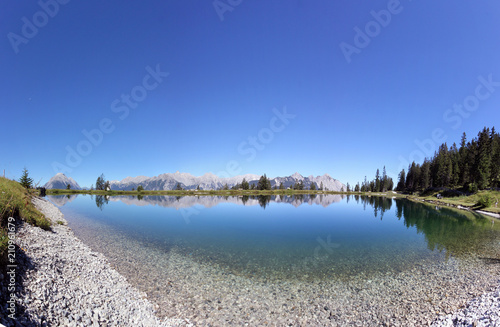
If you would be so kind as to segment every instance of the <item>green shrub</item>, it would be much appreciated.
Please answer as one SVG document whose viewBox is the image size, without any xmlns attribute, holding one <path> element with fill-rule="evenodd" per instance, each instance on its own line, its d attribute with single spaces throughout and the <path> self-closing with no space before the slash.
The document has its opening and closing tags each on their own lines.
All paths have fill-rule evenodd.
<svg viewBox="0 0 500 327">
<path fill-rule="evenodd" d="M 476 183 L 469 183 L 467 188 L 467 192 L 470 193 L 474 194 L 478 192 L 478 187 Z"/>
<path fill-rule="evenodd" d="M 482 208 L 486 208 L 491 206 L 493 201 L 492 200 L 491 196 L 487 194 L 485 194 L 481 196 L 476 204 L 478 206 Z"/>
</svg>

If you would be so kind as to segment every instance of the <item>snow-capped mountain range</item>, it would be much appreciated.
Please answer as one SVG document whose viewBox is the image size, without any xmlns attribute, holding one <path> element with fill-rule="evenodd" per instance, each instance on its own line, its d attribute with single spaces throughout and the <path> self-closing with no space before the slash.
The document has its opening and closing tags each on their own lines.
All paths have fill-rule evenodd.
<svg viewBox="0 0 500 327">
<path fill-rule="evenodd" d="M 190 190 L 196 189 L 198 186 L 203 190 L 216 190 L 222 188 L 226 183 L 230 187 L 242 182 L 244 178 L 248 181 L 257 179 L 258 180 L 260 176 L 251 174 L 236 176 L 228 178 L 221 178 L 211 173 L 207 173 L 202 176 L 197 177 L 187 173 L 175 172 L 177 173 L 167 173 L 152 177 L 141 176 L 135 177 L 128 177 L 120 181 L 110 181 L 110 186 L 112 190 L 129 190 L 136 189 L 140 184 L 146 190 L 174 190 L 178 183 L 180 184 L 183 189 Z"/>
<path fill-rule="evenodd" d="M 288 188 L 292 186 L 296 183 L 302 181 L 304 185 L 304 189 L 309 189 L 312 183 L 316 183 L 316 188 L 319 189 L 323 184 L 323 190 L 336 191 L 346 190 L 346 186 L 344 184 L 327 174 L 320 176 L 315 177 L 311 175 L 307 177 L 304 177 L 300 174 L 296 172 L 292 175 L 287 177 L 278 177 L 270 179 L 272 188 L 276 185 L 279 187 L 280 183 L 283 183 L 284 187 Z"/>
<path fill-rule="evenodd" d="M 47 189 L 67 189 L 68 184 L 69 184 L 71 189 L 76 190 L 80 190 L 82 189 L 76 181 L 70 177 L 68 177 L 62 173 L 58 173 L 50 179 L 44 186 Z"/>
<path fill-rule="evenodd" d="M 230 188 L 242 182 L 244 179 L 251 184 L 257 184 L 261 176 L 252 174 L 241 175 L 227 178 L 219 177 L 211 173 L 207 173 L 201 176 L 194 176 L 188 173 L 167 173 L 152 177 L 142 176 L 132 177 L 128 177 L 120 181 L 114 180 L 109 182 L 112 190 L 129 190 L 136 189 L 140 185 L 146 190 L 173 190 L 179 183 L 183 189 L 190 190 L 195 190 L 198 186 L 203 190 L 217 190 L 223 188 L 226 183 Z M 270 178 L 271 186 L 279 186 L 282 182 L 285 188 L 291 187 L 296 183 L 302 181 L 304 185 L 304 189 L 309 189 L 312 183 L 315 183 L 317 188 L 321 187 L 322 183 L 324 190 L 335 191 L 347 190 L 345 185 L 339 181 L 326 174 L 316 177 L 312 176 L 304 177 L 298 173 L 296 173 L 290 176 Z M 54 188 L 65 189 L 69 183 L 72 189 L 81 189 L 79 185 L 72 179 L 60 173 L 53 177 L 45 186 L 47 188 Z"/>
</svg>

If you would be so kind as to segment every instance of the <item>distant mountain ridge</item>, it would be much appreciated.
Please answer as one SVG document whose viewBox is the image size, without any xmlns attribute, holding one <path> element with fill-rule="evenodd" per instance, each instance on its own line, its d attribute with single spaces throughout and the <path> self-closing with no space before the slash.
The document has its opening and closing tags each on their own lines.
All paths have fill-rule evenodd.
<svg viewBox="0 0 500 327">
<path fill-rule="evenodd" d="M 68 184 L 69 186 L 70 184 L 70 188 L 74 190 L 80 190 L 82 189 L 76 181 L 70 177 L 68 177 L 62 173 L 58 173 L 50 179 L 44 186 L 47 189 L 66 189 Z"/>
<path fill-rule="evenodd" d="M 311 175 L 307 177 L 304 177 L 297 172 L 292 175 L 287 177 L 278 177 L 270 179 L 273 189 L 275 185 L 279 186 L 282 182 L 285 188 L 291 187 L 296 183 L 302 181 L 304 185 L 304 189 L 309 189 L 313 183 L 316 185 L 316 189 L 319 189 L 322 185 L 324 190 L 337 191 L 346 190 L 346 186 L 344 184 L 327 174 L 320 176 L 315 177 Z"/>
<path fill-rule="evenodd" d="M 226 183 L 230 187 L 242 182 L 244 178 L 248 181 L 254 180 L 258 180 L 261 176 L 250 174 L 242 175 L 226 178 L 219 177 L 211 173 L 207 173 L 202 176 L 197 177 L 187 173 L 175 172 L 177 173 L 167 173 L 152 177 L 141 176 L 135 177 L 128 177 L 120 181 L 110 181 L 110 186 L 112 190 L 129 190 L 136 189 L 140 184 L 146 190 L 173 190 L 177 186 L 178 182 L 182 188 L 188 190 L 192 190 L 197 189 L 198 185 L 202 190 L 215 190 L 223 188 Z"/>
<path fill-rule="evenodd" d="M 152 177 L 141 176 L 133 177 L 128 177 L 120 181 L 110 181 L 110 186 L 112 190 L 129 190 L 136 189 L 140 184 L 146 190 L 173 190 L 179 183 L 182 188 L 188 190 L 195 190 L 198 186 L 203 190 L 215 190 L 223 188 L 226 183 L 229 188 L 241 183 L 244 179 L 251 184 L 256 184 L 261 176 L 252 174 L 241 175 L 227 178 L 219 177 L 211 173 L 207 173 L 202 176 L 197 177 L 187 173 L 175 172 L 177 173 L 167 173 Z M 315 177 L 314 176 L 304 177 L 297 172 L 291 176 L 283 177 L 277 177 L 270 179 L 271 187 L 279 186 L 282 182 L 285 188 L 291 187 L 296 183 L 302 181 L 305 189 L 309 189 L 312 183 L 316 183 L 316 188 L 319 188 L 322 183 L 325 190 L 336 191 L 346 190 L 345 185 L 327 174 Z"/>
<path fill-rule="evenodd" d="M 188 173 L 167 173 L 151 177 L 143 176 L 131 177 L 127 177 L 120 181 L 114 180 L 109 182 L 112 190 L 129 190 L 136 189 L 140 185 L 146 190 L 171 190 L 176 188 L 178 182 L 183 189 L 192 190 L 199 188 L 203 190 L 217 190 L 222 188 L 227 184 L 229 188 L 241 183 L 244 179 L 251 184 L 256 184 L 261 176 L 253 174 L 248 174 L 225 178 L 217 176 L 211 173 L 207 173 L 201 176 L 194 176 Z M 303 181 L 304 189 L 308 189 L 314 183 L 318 189 L 323 185 L 324 190 L 337 191 L 346 190 L 346 186 L 336 179 L 327 174 L 320 176 L 312 176 L 305 177 L 297 172 L 290 176 L 269 178 L 273 188 L 283 183 L 285 188 L 292 187 L 295 183 Z M 46 184 L 46 188 L 58 188 L 65 189 L 67 184 L 70 184 L 72 189 L 81 189 L 79 185 L 70 178 L 60 173 L 55 176 Z M 52 180 L 57 181 L 61 181 L 61 183 L 54 183 L 50 184 Z M 72 180 L 74 184 L 67 182 L 67 179 Z"/>
</svg>

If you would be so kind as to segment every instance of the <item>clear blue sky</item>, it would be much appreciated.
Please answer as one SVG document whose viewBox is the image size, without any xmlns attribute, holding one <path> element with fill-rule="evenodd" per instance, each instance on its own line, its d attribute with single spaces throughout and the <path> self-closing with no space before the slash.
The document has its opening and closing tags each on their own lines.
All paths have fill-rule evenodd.
<svg viewBox="0 0 500 327">
<path fill-rule="evenodd" d="M 385 166 L 393 179 L 409 157 L 420 160 L 418 141 L 424 141 L 424 151 L 432 154 L 432 133 L 439 129 L 448 137 L 447 142 L 459 142 L 463 130 L 472 138 L 482 128 L 500 122 L 500 19 L 500 4 L 497 0 L 471 1 L 273 1 L 226 0 L 214 1 L 70 1 L 62 5 L 54 0 L 26 1 L 8 1 L 0 2 L 1 49 L 0 53 L 1 103 L 0 174 L 5 168 L 7 177 L 18 179 L 25 165 L 35 180 L 44 183 L 60 170 L 84 186 L 90 186 L 101 172 L 110 180 L 140 175 L 150 176 L 178 171 L 201 175 L 207 172 L 250 173 L 283 176 L 298 172 L 307 176 L 327 173 L 347 184 L 374 177 L 376 169 Z M 285 124 L 275 115 L 286 108 L 287 115 L 296 115 Z M 83 134 L 84 130 L 92 133 L 91 141 Z M 71 156 L 69 148 L 80 157 Z"/>
</svg>

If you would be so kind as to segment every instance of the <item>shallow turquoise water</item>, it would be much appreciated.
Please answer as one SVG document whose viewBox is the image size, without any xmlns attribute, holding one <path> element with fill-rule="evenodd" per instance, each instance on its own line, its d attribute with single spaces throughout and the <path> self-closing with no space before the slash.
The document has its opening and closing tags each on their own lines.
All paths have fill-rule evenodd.
<svg viewBox="0 0 500 327">
<path fill-rule="evenodd" d="M 141 199 L 129 196 L 107 197 L 81 196 L 57 196 L 48 198 L 59 206 L 75 233 L 100 234 L 100 226 L 106 226 L 107 231 L 115 231 L 151 247 L 168 252 L 173 249 L 200 262 L 216 265 L 222 269 L 250 276 L 268 276 L 278 278 L 340 278 L 384 272 L 402 271 L 427 260 L 444 260 L 451 255 L 458 258 L 477 257 L 488 257 L 487 248 L 499 247 L 500 233 L 498 227 L 482 216 L 400 200 L 378 197 L 342 197 L 338 195 L 319 196 L 250 198 L 234 197 L 188 197 L 146 196 Z"/>
</svg>

